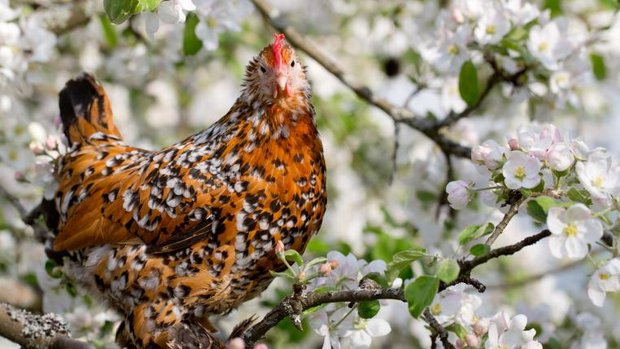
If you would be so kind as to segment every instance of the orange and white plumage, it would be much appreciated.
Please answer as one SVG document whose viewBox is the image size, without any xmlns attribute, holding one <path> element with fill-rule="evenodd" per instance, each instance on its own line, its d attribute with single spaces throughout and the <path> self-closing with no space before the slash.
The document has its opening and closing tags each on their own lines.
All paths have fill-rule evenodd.
<svg viewBox="0 0 620 349">
<path fill-rule="evenodd" d="M 326 206 L 325 165 L 304 68 L 282 35 L 276 35 L 274 43 L 264 48 L 247 67 L 243 92 L 228 113 L 208 128 L 178 143 L 157 151 L 148 151 L 127 145 L 114 125 L 110 105 L 102 86 L 87 74 L 69 82 L 60 94 L 60 108 L 70 149 L 62 159 L 56 171 L 59 187 L 48 221 L 56 234 L 51 255 L 69 255 L 65 263 L 73 276 L 123 314 L 126 319 L 118 337 L 121 344 L 131 347 L 169 347 L 171 342 L 178 343 L 181 333 L 201 333 L 211 329 L 207 317 L 212 314 L 225 313 L 262 292 L 273 279 L 268 271 L 282 268 L 274 254 L 274 246 L 281 240 L 287 248 L 303 251 L 310 237 L 319 230 Z"/>
</svg>

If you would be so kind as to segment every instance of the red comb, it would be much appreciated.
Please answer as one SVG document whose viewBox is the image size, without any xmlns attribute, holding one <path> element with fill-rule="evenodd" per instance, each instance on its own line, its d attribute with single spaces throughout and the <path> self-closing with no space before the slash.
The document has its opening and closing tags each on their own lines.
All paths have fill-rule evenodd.
<svg viewBox="0 0 620 349">
<path fill-rule="evenodd" d="M 272 45 L 272 48 L 275 61 L 276 68 L 280 68 L 282 64 L 281 53 L 281 51 L 285 37 L 285 35 L 283 34 L 274 34 L 274 41 Z"/>
</svg>

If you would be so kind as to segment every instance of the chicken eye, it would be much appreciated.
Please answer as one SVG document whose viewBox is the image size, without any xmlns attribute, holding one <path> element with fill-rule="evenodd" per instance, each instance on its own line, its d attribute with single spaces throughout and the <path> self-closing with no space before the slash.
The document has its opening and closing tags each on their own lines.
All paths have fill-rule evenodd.
<svg viewBox="0 0 620 349">
<path fill-rule="evenodd" d="M 260 66 L 260 69 L 262 73 L 266 73 L 266 68 L 262 66 Z"/>
<path fill-rule="evenodd" d="M 295 61 L 294 60 L 292 61 L 291 62 L 290 66 L 293 67 L 295 66 Z"/>
</svg>

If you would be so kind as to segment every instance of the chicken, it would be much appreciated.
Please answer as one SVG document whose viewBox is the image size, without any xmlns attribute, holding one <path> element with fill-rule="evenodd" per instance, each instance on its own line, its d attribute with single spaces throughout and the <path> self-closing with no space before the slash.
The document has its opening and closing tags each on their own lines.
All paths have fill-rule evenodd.
<svg viewBox="0 0 620 349">
<path fill-rule="evenodd" d="M 183 347 L 184 336 L 193 331 L 212 331 L 208 316 L 226 313 L 260 294 L 272 281 L 270 270 L 283 270 L 285 266 L 277 259 L 273 248 L 281 241 L 285 248 L 303 252 L 309 240 L 320 229 L 326 206 L 325 165 L 322 146 L 314 119 L 315 115 L 305 68 L 281 33 L 248 64 L 241 94 L 227 114 L 205 130 L 158 151 L 150 151 L 126 145 L 114 123 L 110 103 L 102 86 L 88 74 L 69 81 L 58 96 L 64 132 L 69 142 L 69 151 L 61 158 L 55 174 L 60 184 L 46 221 L 55 234 L 48 254 L 57 259 L 62 256 L 66 273 L 123 315 L 124 321 L 117 334 L 119 344 L 132 348 L 162 348 Z"/>
</svg>

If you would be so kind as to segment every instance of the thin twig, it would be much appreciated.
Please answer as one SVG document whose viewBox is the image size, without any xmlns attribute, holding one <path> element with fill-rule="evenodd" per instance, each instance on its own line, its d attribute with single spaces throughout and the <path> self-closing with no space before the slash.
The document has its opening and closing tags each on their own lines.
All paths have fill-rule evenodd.
<svg viewBox="0 0 620 349">
<path fill-rule="evenodd" d="M 429 325 L 431 329 L 432 335 L 435 338 L 439 338 L 444 348 L 445 349 L 456 349 L 450 342 L 448 338 L 448 333 L 446 329 L 441 325 L 431 313 L 428 307 L 424 312 L 424 317 L 426 321 Z"/>
<path fill-rule="evenodd" d="M 495 241 L 503 232 L 506 228 L 508 224 L 512 219 L 518 212 L 521 205 L 525 200 L 526 198 L 521 195 L 520 193 L 516 192 L 518 196 L 514 203 L 512 203 L 508 211 L 497 225 L 494 230 L 488 238 L 484 244 L 491 246 Z"/>
<path fill-rule="evenodd" d="M 584 264 L 590 260 L 585 258 L 584 259 L 576 260 L 559 266 L 540 273 L 533 274 L 521 279 L 498 284 L 487 285 L 487 289 L 492 290 L 496 290 L 500 289 L 505 290 L 524 287 L 530 284 L 540 280 L 546 276 L 552 275 L 568 271 L 576 268 Z"/>
</svg>

